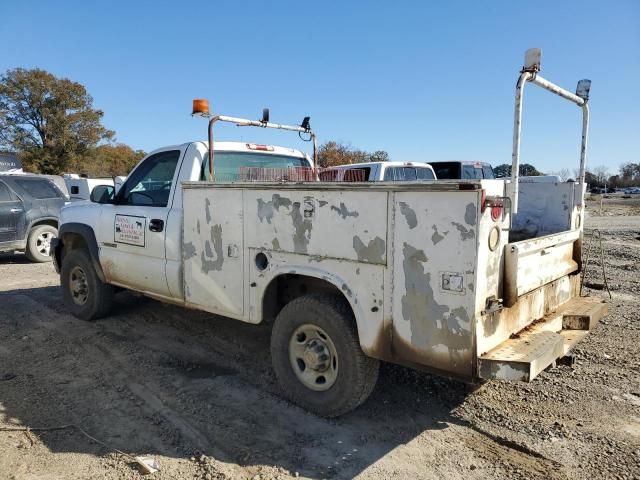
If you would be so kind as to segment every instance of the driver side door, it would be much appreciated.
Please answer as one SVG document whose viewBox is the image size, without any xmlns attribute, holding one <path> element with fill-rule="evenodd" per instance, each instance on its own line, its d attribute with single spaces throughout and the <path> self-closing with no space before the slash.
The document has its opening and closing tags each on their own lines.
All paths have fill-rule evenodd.
<svg viewBox="0 0 640 480">
<path fill-rule="evenodd" d="M 177 168 L 182 152 L 176 149 L 159 152 L 149 156 L 132 172 L 116 195 L 112 204 L 103 204 L 101 209 L 99 231 L 100 262 L 107 280 L 110 283 L 157 296 L 171 298 L 165 271 L 166 263 L 165 244 L 167 219 L 172 203 Z"/>
</svg>

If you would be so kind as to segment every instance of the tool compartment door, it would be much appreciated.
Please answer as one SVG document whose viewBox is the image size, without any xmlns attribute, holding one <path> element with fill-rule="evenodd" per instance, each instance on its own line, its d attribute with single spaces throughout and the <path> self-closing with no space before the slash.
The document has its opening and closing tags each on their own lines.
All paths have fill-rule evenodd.
<svg viewBox="0 0 640 480">
<path fill-rule="evenodd" d="M 184 287 L 185 301 L 187 305 L 211 312 L 224 314 L 238 318 L 244 315 L 243 254 L 243 191 L 239 189 L 194 188 L 184 190 L 184 232 L 183 239 Z"/>
</svg>

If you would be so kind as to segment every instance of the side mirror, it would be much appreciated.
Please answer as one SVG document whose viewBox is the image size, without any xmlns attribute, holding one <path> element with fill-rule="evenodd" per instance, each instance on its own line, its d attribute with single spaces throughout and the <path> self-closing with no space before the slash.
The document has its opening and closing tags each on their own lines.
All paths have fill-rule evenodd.
<svg viewBox="0 0 640 480">
<path fill-rule="evenodd" d="M 91 202 L 103 204 L 110 203 L 112 202 L 115 194 L 115 190 L 114 186 L 108 185 L 99 185 L 94 187 L 90 195 Z"/>
</svg>

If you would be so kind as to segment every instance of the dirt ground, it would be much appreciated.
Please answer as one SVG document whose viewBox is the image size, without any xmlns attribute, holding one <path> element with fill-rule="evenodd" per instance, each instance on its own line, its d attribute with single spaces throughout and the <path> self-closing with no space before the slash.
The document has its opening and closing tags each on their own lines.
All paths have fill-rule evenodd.
<svg viewBox="0 0 640 480">
<path fill-rule="evenodd" d="M 115 312 L 110 318 L 89 324 L 69 316 L 62 307 L 58 278 L 50 264 L 31 264 L 21 255 L 0 255 L 0 428 L 29 426 L 33 432 L 0 431 L 0 479 L 126 479 L 143 477 L 131 460 L 115 451 L 156 457 L 162 470 L 144 478 L 179 479 L 373 478 L 480 479 L 640 478 L 640 199 L 607 198 L 601 206 L 598 198 L 588 202 L 587 234 L 597 227 L 602 233 L 611 295 L 610 313 L 577 348 L 575 365 L 550 368 L 529 384 L 490 382 L 473 391 L 462 384 L 391 365 L 383 365 L 379 382 L 370 399 L 358 410 L 336 420 L 318 419 L 281 399 L 270 364 L 268 327 L 247 325 L 224 318 L 177 308 L 125 292 L 118 294 Z M 604 296 L 600 258 L 593 255 L 587 278 L 587 293 Z M 35 430 L 68 425 L 76 426 L 57 430 Z M 102 443 L 87 438 L 77 427 Z"/>
</svg>

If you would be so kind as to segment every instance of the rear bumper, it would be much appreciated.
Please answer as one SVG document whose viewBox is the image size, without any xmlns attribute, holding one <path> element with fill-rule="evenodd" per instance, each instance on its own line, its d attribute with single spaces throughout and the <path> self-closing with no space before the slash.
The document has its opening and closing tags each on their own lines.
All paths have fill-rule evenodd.
<svg viewBox="0 0 640 480">
<path fill-rule="evenodd" d="M 519 332 L 478 358 L 478 374 L 480 378 L 531 382 L 542 371 L 558 359 L 567 355 L 574 346 L 587 335 L 597 322 L 607 314 L 608 308 L 606 301 L 596 297 L 576 297 L 539 320 L 529 325 Z"/>
</svg>

